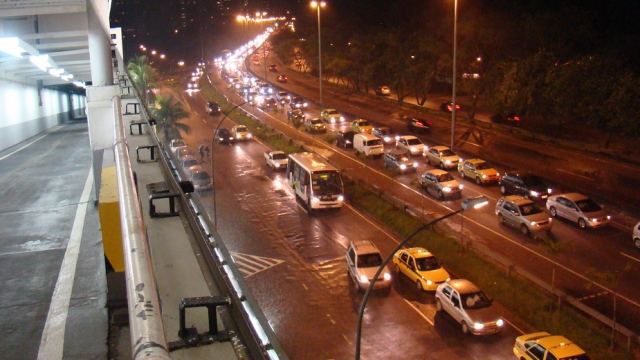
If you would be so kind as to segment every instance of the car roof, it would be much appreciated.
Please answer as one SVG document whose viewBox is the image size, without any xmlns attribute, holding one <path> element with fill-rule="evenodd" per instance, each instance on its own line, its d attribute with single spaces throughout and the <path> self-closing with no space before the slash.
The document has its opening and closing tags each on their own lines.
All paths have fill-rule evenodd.
<svg viewBox="0 0 640 360">
<path fill-rule="evenodd" d="M 406 135 L 404 136 L 400 136 L 400 138 L 407 139 L 407 140 L 410 139 L 417 139 L 417 137 L 412 135 Z"/>
<path fill-rule="evenodd" d="M 574 202 L 588 199 L 589 197 L 586 196 L 578 193 L 568 193 L 564 194 L 558 195 L 558 197 L 564 197 Z"/>
<path fill-rule="evenodd" d="M 473 158 L 475 159 L 469 159 L 464 161 L 467 162 L 474 164 L 481 163 L 483 163 L 487 161 L 477 158 Z"/>
<path fill-rule="evenodd" d="M 390 128 L 386 126 L 381 126 L 374 129 L 383 130 L 389 130 Z"/>
<path fill-rule="evenodd" d="M 424 173 L 429 173 L 437 176 L 440 175 L 447 174 L 448 172 L 441 169 L 430 169 L 432 170 L 428 170 Z"/>
<path fill-rule="evenodd" d="M 582 354 L 585 353 L 581 348 L 565 337 L 560 335 L 550 335 L 537 339 L 536 343 L 544 347 L 558 358 L 564 358 L 569 356 Z"/>
<path fill-rule="evenodd" d="M 368 120 L 360 118 L 361 119 L 357 119 L 352 122 L 361 122 L 366 121 L 364 122 L 369 122 Z"/>
<path fill-rule="evenodd" d="M 445 146 L 432 146 L 431 149 L 434 149 L 440 152 L 441 151 L 450 149 L 449 147 Z"/>
<path fill-rule="evenodd" d="M 515 205 L 519 206 L 521 205 L 533 203 L 533 201 L 524 198 L 524 197 L 517 195 L 511 195 L 503 197 L 506 199 L 514 203 Z"/>
<path fill-rule="evenodd" d="M 452 287 L 462 294 L 473 293 L 481 291 L 478 287 L 468 280 L 464 279 L 456 279 L 452 280 L 449 280 L 447 283 Z"/>
<path fill-rule="evenodd" d="M 187 155 L 183 157 L 182 160 L 184 162 L 191 160 L 195 160 L 197 161 L 195 157 L 196 156 L 191 155 Z"/>
<path fill-rule="evenodd" d="M 188 171 L 193 172 L 197 172 L 204 171 L 201 165 L 197 164 L 199 165 L 195 165 L 188 168 Z"/>
<path fill-rule="evenodd" d="M 357 253 L 358 254 L 363 254 L 380 253 L 376 246 L 375 245 L 371 240 L 366 239 L 364 240 L 356 240 L 352 241 L 353 246 Z"/>
<path fill-rule="evenodd" d="M 420 258 L 431 257 L 434 255 L 427 250 L 421 247 L 413 247 L 415 248 L 411 248 L 404 250 L 416 258 Z"/>
</svg>

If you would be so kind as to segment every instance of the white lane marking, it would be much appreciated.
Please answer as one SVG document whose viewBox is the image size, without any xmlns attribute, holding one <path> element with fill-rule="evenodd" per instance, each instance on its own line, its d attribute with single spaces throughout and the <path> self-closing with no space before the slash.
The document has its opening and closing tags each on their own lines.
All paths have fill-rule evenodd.
<svg viewBox="0 0 640 360">
<path fill-rule="evenodd" d="M 60 125 L 46 132 L 45 134 L 34 140 L 14 151 L 2 157 L 0 157 L 0 161 L 1 161 L 24 149 L 38 141 L 50 134 L 62 128 L 62 125 Z"/>
<path fill-rule="evenodd" d="M 409 301 L 408 300 L 403 298 L 404 301 L 413 309 L 423 318 L 430 324 L 433 326 L 434 326 L 434 321 L 433 321 L 427 317 L 416 307 Z"/>
<path fill-rule="evenodd" d="M 580 175 L 572 172 L 557 168 L 556 170 L 561 172 L 565 173 L 578 177 L 591 181 L 595 181 L 595 179 Z"/>
<path fill-rule="evenodd" d="M 638 259 L 625 253 L 621 252 L 620 254 L 637 262 L 640 262 L 640 259 Z"/>
<path fill-rule="evenodd" d="M 57 360 L 63 358 L 64 337 L 66 324 L 69 308 L 70 299 L 72 292 L 85 218 L 87 210 L 87 206 L 93 185 L 93 168 L 91 168 L 88 175 L 83 192 L 79 201 L 69 241 L 65 253 L 59 275 L 54 290 L 40 344 L 38 355 L 38 359 L 47 360 Z"/>
<path fill-rule="evenodd" d="M 483 145 L 481 145 L 474 143 L 464 140 L 459 140 L 459 141 L 472 145 L 479 147 L 483 147 Z"/>
<path fill-rule="evenodd" d="M 390 234 L 373 222 L 371 221 L 361 213 L 352 206 L 348 204 L 345 202 L 343 202 L 343 206 L 345 206 L 349 208 L 357 214 L 363 219 L 368 222 L 373 226 L 386 235 L 392 240 L 397 243 L 399 243 L 399 241 L 397 240 Z"/>
<path fill-rule="evenodd" d="M 503 321 L 504 321 L 519 332 L 521 333 L 519 334 L 525 334 L 525 332 L 506 319 L 503 317 L 502 316 Z"/>
<path fill-rule="evenodd" d="M 353 345 L 352 344 L 348 339 L 346 336 L 347 335 L 342 334 L 342 335 L 346 341 L 347 341 L 349 345 Z"/>
<path fill-rule="evenodd" d="M 597 297 L 606 295 L 609 293 L 606 291 L 604 291 L 596 294 L 584 296 L 584 297 L 577 299 L 577 301 L 582 301 L 596 298 Z"/>
</svg>

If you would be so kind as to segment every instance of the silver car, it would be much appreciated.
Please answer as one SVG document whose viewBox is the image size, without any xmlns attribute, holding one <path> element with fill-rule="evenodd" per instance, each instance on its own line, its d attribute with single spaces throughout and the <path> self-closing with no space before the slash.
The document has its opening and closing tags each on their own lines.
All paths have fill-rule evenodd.
<svg viewBox="0 0 640 360">
<path fill-rule="evenodd" d="M 450 315 L 459 323 L 464 334 L 484 335 L 493 334 L 499 332 L 504 324 L 504 321 L 494 308 L 491 306 L 493 301 L 488 298 L 480 289 L 468 280 L 460 279 L 456 279 L 447 281 L 439 285 L 435 292 L 436 304 L 436 308 L 438 312 L 445 311 Z"/>
<path fill-rule="evenodd" d="M 374 243 L 370 240 L 358 240 L 350 242 L 346 257 L 348 273 L 356 285 L 358 290 L 366 290 L 373 280 L 373 277 L 379 269 L 383 262 L 383 258 Z M 374 283 L 373 289 L 383 289 L 390 290 L 392 280 L 390 271 L 387 265 Z"/>
<path fill-rule="evenodd" d="M 495 212 L 498 217 L 501 224 L 511 226 L 520 230 L 524 236 L 534 232 L 550 231 L 552 226 L 552 219 L 532 201 L 516 195 L 511 195 L 500 198 L 496 204 Z"/>
<path fill-rule="evenodd" d="M 460 195 L 463 187 L 451 174 L 443 170 L 437 169 L 433 169 L 425 172 L 421 177 L 421 185 L 426 191 L 438 196 L 441 199 L 455 195 Z"/>
<path fill-rule="evenodd" d="M 588 197 L 577 193 L 569 193 L 550 196 L 547 200 L 546 206 L 552 217 L 560 216 L 577 223 L 582 228 L 590 227 L 592 228 L 609 225 L 611 217 L 603 210 L 601 206 Z"/>
<path fill-rule="evenodd" d="M 444 170 L 457 168 L 457 164 L 463 160 L 449 148 L 445 146 L 433 146 L 423 153 L 427 160 L 428 164 L 434 166 L 438 166 Z"/>
</svg>

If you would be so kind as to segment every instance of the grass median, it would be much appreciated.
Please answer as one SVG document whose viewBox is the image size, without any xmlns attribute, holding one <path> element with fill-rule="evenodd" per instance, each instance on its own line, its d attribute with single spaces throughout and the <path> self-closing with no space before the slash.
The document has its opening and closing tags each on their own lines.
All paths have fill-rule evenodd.
<svg viewBox="0 0 640 360">
<path fill-rule="evenodd" d="M 424 247 L 436 255 L 446 268 L 459 277 L 468 279 L 478 286 L 503 306 L 539 331 L 546 331 L 552 334 L 562 335 L 573 341 L 586 351 L 594 359 L 634 359 L 633 355 L 626 350 L 626 344 L 616 344 L 614 351 L 610 350 L 610 330 L 587 318 L 570 306 L 558 306 L 557 302 L 527 281 L 515 276 L 508 277 L 504 269 L 478 255 L 473 251 L 463 251 L 462 246 L 455 238 L 432 230 L 425 230 L 419 234 L 410 242 L 410 246 Z M 406 237 L 422 225 L 420 221 L 411 216 L 376 193 L 350 179 L 344 178 L 345 194 L 350 204 L 373 217 L 402 237 Z M 246 125 L 253 134 L 276 149 L 289 153 L 296 153 L 300 149 L 284 136 L 277 135 L 269 128 L 240 112 L 227 115 L 236 122 Z M 225 97 L 206 85 L 202 90 L 203 96 L 209 101 L 219 102 L 223 114 L 227 114 L 234 106 L 226 101 Z"/>
</svg>

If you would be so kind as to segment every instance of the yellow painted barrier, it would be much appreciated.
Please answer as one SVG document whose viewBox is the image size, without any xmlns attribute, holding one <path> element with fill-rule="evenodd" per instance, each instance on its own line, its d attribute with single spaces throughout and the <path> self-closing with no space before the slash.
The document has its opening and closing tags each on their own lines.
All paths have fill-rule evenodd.
<svg viewBox="0 0 640 360">
<path fill-rule="evenodd" d="M 105 255 L 115 272 L 124 272 L 124 257 L 122 243 L 122 239 L 117 182 L 115 167 L 102 168 L 100 195 L 98 208 L 103 242 L 103 246 Z"/>
</svg>

